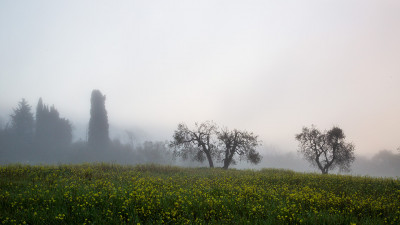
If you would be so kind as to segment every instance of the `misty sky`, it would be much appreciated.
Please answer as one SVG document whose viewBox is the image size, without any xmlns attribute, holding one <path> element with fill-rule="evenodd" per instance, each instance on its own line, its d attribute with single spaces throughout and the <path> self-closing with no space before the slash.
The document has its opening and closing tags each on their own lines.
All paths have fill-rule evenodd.
<svg viewBox="0 0 400 225">
<path fill-rule="evenodd" d="M 264 145 L 273 146 L 284 151 L 296 151 L 297 145 L 294 136 L 305 126 L 315 125 L 322 130 L 337 125 L 343 129 L 348 139 L 355 144 L 357 154 L 368 155 L 384 149 L 395 150 L 400 144 L 400 0 L 384 0 L 244 1 L 161 1 L 154 0 L 136 1 L 24 1 L 2 0 L 0 4 L 0 124 L 5 124 L 17 103 L 23 97 L 35 108 L 40 96 L 46 104 L 54 104 L 62 116 L 68 118 L 75 124 L 88 124 L 91 90 L 98 89 L 107 95 L 106 105 L 110 124 L 121 127 L 138 127 L 162 140 L 170 139 L 178 123 L 184 122 L 191 126 L 197 121 L 212 120 L 227 127 L 252 131 L 260 136 Z"/>
</svg>

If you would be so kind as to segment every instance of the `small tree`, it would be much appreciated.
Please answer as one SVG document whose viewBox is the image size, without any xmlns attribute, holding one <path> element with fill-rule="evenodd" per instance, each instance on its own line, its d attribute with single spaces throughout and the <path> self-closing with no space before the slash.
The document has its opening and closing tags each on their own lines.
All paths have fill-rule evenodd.
<svg viewBox="0 0 400 225">
<path fill-rule="evenodd" d="M 256 148 L 260 143 L 257 136 L 250 132 L 235 130 L 231 131 L 224 129 L 220 132 L 218 132 L 218 138 L 221 144 L 223 157 L 223 164 L 224 162 L 223 168 L 227 170 L 230 164 L 236 164 L 236 160 L 234 158 L 235 155 L 238 155 L 240 159 L 244 158 L 251 163 L 256 164 L 260 162 L 262 157 L 260 155 L 256 150 Z"/>
<path fill-rule="evenodd" d="M 217 157 L 219 153 L 214 136 L 216 134 L 217 126 L 212 122 L 208 121 L 200 124 L 196 123 L 195 125 L 195 129 L 190 129 L 183 123 L 179 124 L 177 129 L 174 133 L 173 137 L 173 141 L 170 142 L 169 146 L 175 150 L 173 152 L 174 156 L 179 156 L 185 159 L 191 158 L 194 161 L 198 161 L 202 162 L 207 158 L 210 168 L 214 167 L 213 158 Z"/>
<path fill-rule="evenodd" d="M 313 126 L 310 128 L 304 127 L 301 133 L 296 135 L 296 140 L 300 141 L 299 146 L 299 152 L 303 154 L 306 160 L 307 160 L 314 166 L 315 166 L 321 170 L 322 174 L 327 174 L 329 170 L 332 170 L 338 167 L 340 171 L 350 171 L 350 164 L 355 160 L 354 153 L 354 145 L 351 143 L 347 143 L 344 141 L 345 137 L 343 130 L 337 127 L 333 127 L 330 131 L 321 132 Z"/>
<path fill-rule="evenodd" d="M 91 105 L 89 125 L 88 136 L 88 143 L 90 147 L 95 148 L 100 148 L 105 149 L 109 144 L 109 128 L 107 112 L 105 106 L 106 96 L 102 94 L 99 90 L 93 90 L 91 96 Z"/>
</svg>

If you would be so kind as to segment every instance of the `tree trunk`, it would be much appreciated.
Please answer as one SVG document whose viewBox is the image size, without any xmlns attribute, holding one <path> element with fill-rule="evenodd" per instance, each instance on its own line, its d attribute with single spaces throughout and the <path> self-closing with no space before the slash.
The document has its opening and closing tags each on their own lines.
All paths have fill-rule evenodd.
<svg viewBox="0 0 400 225">
<path fill-rule="evenodd" d="M 233 157 L 233 154 L 230 154 L 229 156 L 224 159 L 224 164 L 223 169 L 228 169 L 229 166 L 232 161 Z"/>
<path fill-rule="evenodd" d="M 223 170 L 224 169 L 228 169 L 230 162 L 230 160 L 229 159 L 225 159 L 224 162 Z"/>
<path fill-rule="evenodd" d="M 212 168 L 214 167 L 213 161 L 211 156 L 209 152 L 205 152 L 207 159 L 209 163 L 209 167 Z"/>
<path fill-rule="evenodd" d="M 329 168 L 325 167 L 321 170 L 322 174 L 328 174 L 328 169 Z"/>
<path fill-rule="evenodd" d="M 319 169 L 321 170 L 322 174 L 327 174 L 327 170 L 324 169 L 326 168 L 322 166 L 319 160 L 319 156 L 320 156 L 318 153 L 315 159 L 315 163 L 316 162 Z"/>
</svg>

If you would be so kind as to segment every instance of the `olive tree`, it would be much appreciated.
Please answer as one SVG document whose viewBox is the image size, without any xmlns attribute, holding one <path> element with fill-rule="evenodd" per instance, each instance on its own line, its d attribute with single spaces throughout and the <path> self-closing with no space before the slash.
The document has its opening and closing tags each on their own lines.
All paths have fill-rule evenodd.
<svg viewBox="0 0 400 225">
<path fill-rule="evenodd" d="M 179 124 L 177 129 L 174 133 L 173 138 L 169 145 L 173 150 L 174 156 L 182 157 L 185 160 L 189 158 L 194 161 L 198 161 L 202 162 L 207 159 L 210 167 L 214 167 L 214 160 L 221 161 L 223 162 L 223 168 L 226 169 L 232 164 L 236 163 L 236 159 L 245 159 L 250 162 L 255 164 L 259 163 L 262 157 L 260 155 L 256 150 L 256 148 L 260 143 L 257 136 L 252 133 L 245 131 L 223 129 L 219 130 L 217 124 L 208 121 L 200 124 L 196 123 L 194 129 L 190 129 L 183 123 Z"/>
<path fill-rule="evenodd" d="M 314 166 L 321 170 L 322 174 L 326 174 L 330 171 L 338 167 L 340 171 L 350 171 L 350 164 L 355 160 L 354 153 L 354 145 L 351 143 L 345 143 L 345 136 L 342 130 L 338 127 L 334 127 L 327 131 L 321 132 L 313 126 L 310 128 L 304 127 L 301 133 L 297 134 L 295 139 L 299 141 L 299 152 L 303 154 L 306 160 L 307 160 Z"/>
<path fill-rule="evenodd" d="M 217 125 L 212 122 L 208 121 L 200 124 L 196 123 L 194 129 L 189 129 L 186 124 L 183 123 L 179 124 L 177 130 L 175 130 L 172 141 L 171 141 L 169 146 L 173 149 L 173 155 L 182 157 L 184 160 L 189 158 L 194 161 L 198 161 L 202 162 L 207 158 L 210 168 L 214 167 L 213 159 L 217 157 L 219 153 L 218 151 L 217 144 L 215 137 L 217 130 Z"/>
<path fill-rule="evenodd" d="M 258 136 L 250 132 L 244 131 L 240 131 L 235 129 L 230 131 L 226 128 L 219 132 L 218 133 L 218 139 L 221 144 L 221 154 L 223 154 L 223 168 L 227 170 L 230 164 L 236 164 L 235 158 L 236 155 L 241 159 L 245 158 L 248 162 L 255 164 L 259 163 L 262 157 L 260 155 L 256 150 L 256 147 L 260 145 L 260 143 L 258 140 Z"/>
</svg>

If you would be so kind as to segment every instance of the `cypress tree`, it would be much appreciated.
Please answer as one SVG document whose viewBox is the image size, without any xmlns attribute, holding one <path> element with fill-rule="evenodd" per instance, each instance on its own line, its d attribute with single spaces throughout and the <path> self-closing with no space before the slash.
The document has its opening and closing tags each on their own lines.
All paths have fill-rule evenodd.
<svg viewBox="0 0 400 225">
<path fill-rule="evenodd" d="M 91 96 L 91 105 L 89 125 L 88 136 L 88 144 L 91 148 L 98 149 L 104 149 L 108 146 L 109 142 L 109 127 L 107 113 L 105 105 L 106 96 L 102 94 L 99 90 L 93 90 Z"/>
</svg>

